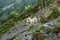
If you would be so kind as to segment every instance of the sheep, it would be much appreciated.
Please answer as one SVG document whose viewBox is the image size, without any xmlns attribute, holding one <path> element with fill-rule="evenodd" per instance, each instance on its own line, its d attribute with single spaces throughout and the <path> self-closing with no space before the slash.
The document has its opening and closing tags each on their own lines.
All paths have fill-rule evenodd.
<svg viewBox="0 0 60 40">
<path fill-rule="evenodd" d="M 33 24 L 32 20 L 29 16 L 29 18 L 27 18 L 27 25 L 32 26 Z"/>
<path fill-rule="evenodd" d="M 27 24 L 30 26 L 32 26 L 37 23 L 37 18 L 35 16 L 32 20 L 29 16 L 29 18 L 27 18 Z"/>
<path fill-rule="evenodd" d="M 38 23 L 37 20 L 37 18 L 35 16 L 32 20 L 34 24 Z"/>
</svg>

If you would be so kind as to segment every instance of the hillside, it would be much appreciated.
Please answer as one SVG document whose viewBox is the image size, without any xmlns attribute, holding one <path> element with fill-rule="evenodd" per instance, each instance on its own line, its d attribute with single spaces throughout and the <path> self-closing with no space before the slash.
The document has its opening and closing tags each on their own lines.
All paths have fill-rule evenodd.
<svg viewBox="0 0 60 40">
<path fill-rule="evenodd" d="M 19 0 L 15 1 L 13 0 L 13 3 L 7 6 L 2 9 L 1 9 L 0 13 L 1 11 L 3 15 L 1 16 L 0 23 L 0 33 L 1 37 L 0 35 L 0 40 L 59 40 L 60 38 L 59 39 L 60 35 L 60 28 L 59 30 L 60 26 L 60 1 L 58 0 L 48 0 L 50 1 L 46 0 L 42 0 L 44 1 L 38 0 L 39 1 L 33 0 L 34 1 L 30 0 L 32 1 L 28 0 L 29 1 L 25 0 Z M 36 18 L 39 17 L 40 18 L 40 22 L 37 22 L 39 23 L 32 25 L 34 26 L 30 26 L 26 24 L 27 22 L 26 21 L 28 17 L 34 18 L 35 16 Z M 11 6 L 12 5 L 14 6 Z"/>
</svg>

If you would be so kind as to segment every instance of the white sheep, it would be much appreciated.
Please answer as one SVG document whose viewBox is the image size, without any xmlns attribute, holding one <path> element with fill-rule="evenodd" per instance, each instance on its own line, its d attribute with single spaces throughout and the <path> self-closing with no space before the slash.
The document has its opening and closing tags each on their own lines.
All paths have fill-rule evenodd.
<svg viewBox="0 0 60 40">
<path fill-rule="evenodd" d="M 32 24 L 32 20 L 29 16 L 29 18 L 27 18 L 27 25 L 32 26 L 33 22 Z"/>
<path fill-rule="evenodd" d="M 38 23 L 37 18 L 35 16 L 32 20 L 34 24 Z"/>
<path fill-rule="evenodd" d="M 32 19 L 30 18 L 31 17 L 27 18 L 27 25 L 32 26 L 37 23 L 37 18 L 36 17 Z"/>
</svg>

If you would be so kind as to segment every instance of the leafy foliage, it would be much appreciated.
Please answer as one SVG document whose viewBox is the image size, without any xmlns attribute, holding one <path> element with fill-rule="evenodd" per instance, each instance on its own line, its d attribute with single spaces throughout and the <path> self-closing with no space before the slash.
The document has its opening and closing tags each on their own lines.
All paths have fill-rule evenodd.
<svg viewBox="0 0 60 40">
<path fill-rule="evenodd" d="M 9 16 L 5 19 L 0 22 L 0 35 L 8 31 L 9 29 L 10 31 L 10 27 L 11 28 L 17 24 L 20 24 L 18 23 L 23 22 L 21 21 L 28 17 L 35 14 L 36 11 L 37 13 L 36 7 L 37 7 L 36 3 L 35 5 L 33 5 L 27 9 L 23 9 L 25 10 L 21 13 L 20 14 L 16 11 L 14 11 L 10 12 Z"/>
</svg>

